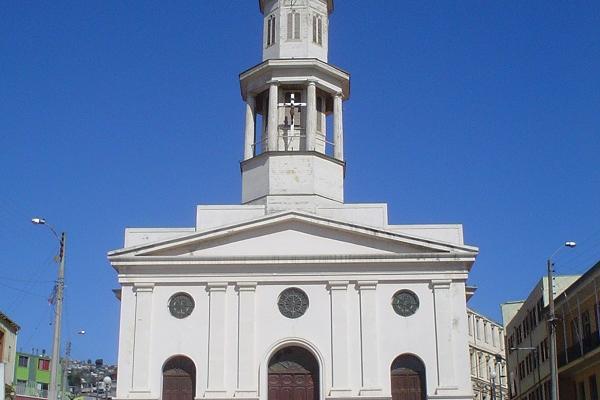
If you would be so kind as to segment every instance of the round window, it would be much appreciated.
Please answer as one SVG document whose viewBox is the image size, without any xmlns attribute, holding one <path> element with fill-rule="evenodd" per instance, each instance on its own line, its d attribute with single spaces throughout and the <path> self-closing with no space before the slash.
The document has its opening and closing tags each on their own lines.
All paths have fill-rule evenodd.
<svg viewBox="0 0 600 400">
<path fill-rule="evenodd" d="M 412 315 L 416 312 L 419 307 L 419 302 L 418 298 L 414 292 L 407 290 L 400 290 L 393 295 L 392 301 L 392 305 L 395 312 L 401 316 L 406 317 Z"/>
<path fill-rule="evenodd" d="M 177 293 L 170 298 L 169 303 L 169 308 L 171 315 L 177 318 L 181 319 L 186 317 L 190 315 L 194 308 L 195 304 L 193 298 L 189 294 L 185 293 Z"/>
<path fill-rule="evenodd" d="M 305 292 L 297 288 L 289 288 L 280 293 L 278 301 L 278 307 L 283 316 L 290 318 L 297 318 L 303 315 L 306 311 L 309 305 L 309 301 Z"/>
</svg>

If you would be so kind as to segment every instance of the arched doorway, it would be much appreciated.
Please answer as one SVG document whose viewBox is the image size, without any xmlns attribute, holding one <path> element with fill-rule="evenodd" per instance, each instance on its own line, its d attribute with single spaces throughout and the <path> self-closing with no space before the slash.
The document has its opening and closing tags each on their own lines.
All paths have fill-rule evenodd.
<svg viewBox="0 0 600 400">
<path fill-rule="evenodd" d="M 406 354 L 398 357 L 393 361 L 391 368 L 391 386 L 392 400 L 426 400 L 425 366 L 422 361 L 413 355 Z"/>
<path fill-rule="evenodd" d="M 192 360 L 184 356 L 176 356 L 167 361 L 163 368 L 163 381 L 162 400 L 193 400 L 195 396 L 196 376 L 196 369 Z"/>
<path fill-rule="evenodd" d="M 268 400 L 318 400 L 320 391 L 319 382 L 319 366 L 315 357 L 307 350 L 298 346 L 289 346 L 278 351 L 273 355 L 269 361 L 268 376 Z"/>
</svg>

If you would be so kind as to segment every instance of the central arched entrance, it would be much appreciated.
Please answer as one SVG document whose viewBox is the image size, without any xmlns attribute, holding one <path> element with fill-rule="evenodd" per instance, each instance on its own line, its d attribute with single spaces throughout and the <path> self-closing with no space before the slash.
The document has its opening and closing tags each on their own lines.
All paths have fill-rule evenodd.
<svg viewBox="0 0 600 400">
<path fill-rule="evenodd" d="M 278 351 L 273 355 L 269 361 L 268 376 L 268 400 L 318 400 L 320 388 L 319 385 L 319 366 L 315 357 L 307 350 L 298 346 L 289 346 Z"/>
<path fill-rule="evenodd" d="M 393 362 L 391 368 L 391 388 L 392 400 L 426 400 L 425 366 L 419 358 L 409 354 L 405 354 L 396 358 Z"/>
<path fill-rule="evenodd" d="M 196 376 L 196 369 L 192 360 L 184 356 L 176 356 L 167 361 L 163 368 L 163 381 L 162 400 L 193 400 L 195 396 Z"/>
</svg>

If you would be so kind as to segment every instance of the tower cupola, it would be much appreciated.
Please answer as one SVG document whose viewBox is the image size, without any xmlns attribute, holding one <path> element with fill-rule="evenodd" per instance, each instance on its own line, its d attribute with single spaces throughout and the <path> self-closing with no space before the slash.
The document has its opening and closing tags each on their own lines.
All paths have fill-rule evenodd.
<svg viewBox="0 0 600 400">
<path fill-rule="evenodd" d="M 244 158 L 241 164 L 242 174 L 242 204 L 266 204 L 268 212 L 297 208 L 313 212 L 317 207 L 343 203 L 343 185 L 345 165 L 343 147 L 343 102 L 350 96 L 350 75 L 327 62 L 329 15 L 333 10 L 333 0 L 260 0 L 259 5 L 264 17 L 263 62 L 239 74 L 241 94 L 246 103 Z"/>
<path fill-rule="evenodd" d="M 301 58 L 315 58 L 327 62 L 328 48 L 328 16 L 333 10 L 333 0 L 259 0 L 260 9 L 264 16 L 263 37 L 263 60 L 272 59 Z"/>
</svg>

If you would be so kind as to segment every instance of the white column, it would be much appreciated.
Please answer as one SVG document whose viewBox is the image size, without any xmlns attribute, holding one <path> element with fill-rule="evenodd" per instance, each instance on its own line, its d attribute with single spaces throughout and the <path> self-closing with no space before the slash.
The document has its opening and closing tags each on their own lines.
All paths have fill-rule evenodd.
<svg viewBox="0 0 600 400">
<path fill-rule="evenodd" d="M 152 298 L 154 287 L 154 283 L 140 283 L 134 285 L 135 298 L 135 320 L 134 333 L 132 387 L 132 392 L 149 392 L 150 352 L 150 342 L 152 327 L 152 323 L 151 319 L 152 313 Z"/>
<path fill-rule="evenodd" d="M 267 147 L 268 151 L 277 151 L 278 137 L 278 82 L 271 82 L 269 88 L 269 98 L 268 121 L 268 145 Z"/>
<path fill-rule="evenodd" d="M 450 294 L 451 280 L 437 280 L 431 282 L 431 287 L 433 291 L 434 302 L 435 324 L 437 355 L 437 364 L 438 386 L 436 393 L 441 394 L 447 390 L 456 390 L 457 388 L 455 381 L 454 362 L 452 319 L 453 314 L 452 307 L 452 300 Z"/>
<path fill-rule="evenodd" d="M 360 316 L 361 338 L 362 385 L 359 394 L 362 396 L 376 396 L 381 394 L 381 389 L 379 381 L 379 354 L 377 328 L 377 314 L 376 293 L 377 281 L 358 281 L 357 286 L 359 291 L 360 301 Z"/>
<path fill-rule="evenodd" d="M 227 282 L 217 282 L 207 284 L 207 289 L 209 293 L 209 314 L 208 318 L 209 324 L 208 383 L 208 387 L 205 393 L 205 397 L 221 397 L 226 393 L 224 384 L 225 372 L 225 340 L 226 296 Z"/>
<path fill-rule="evenodd" d="M 245 131 L 244 160 L 250 159 L 254 156 L 255 138 L 255 97 L 252 95 L 248 95 L 246 101 Z"/>
<path fill-rule="evenodd" d="M 235 393 L 235 397 L 258 398 L 257 364 L 255 354 L 255 297 L 257 282 L 241 282 L 237 284 L 239 306 L 238 311 L 238 376 L 237 389 Z"/>
<path fill-rule="evenodd" d="M 330 281 L 329 283 L 331 306 L 331 332 L 332 354 L 332 387 L 330 392 L 330 396 L 346 397 L 352 393 L 349 387 L 349 372 L 350 354 L 348 344 L 348 299 L 347 290 L 349 281 Z"/>
<path fill-rule="evenodd" d="M 5 399 L 5 365 L 0 358 L 0 399 Z"/>
<path fill-rule="evenodd" d="M 317 121 L 316 98 L 316 85 L 314 81 L 309 81 L 307 89 L 307 116 L 306 139 L 306 151 L 314 151 L 316 147 L 316 133 Z"/>
<path fill-rule="evenodd" d="M 343 161 L 344 159 L 343 136 L 343 114 L 342 97 L 342 93 L 337 93 L 334 97 L 334 113 L 333 118 L 334 132 L 333 136 L 334 146 L 334 158 Z"/>
</svg>

